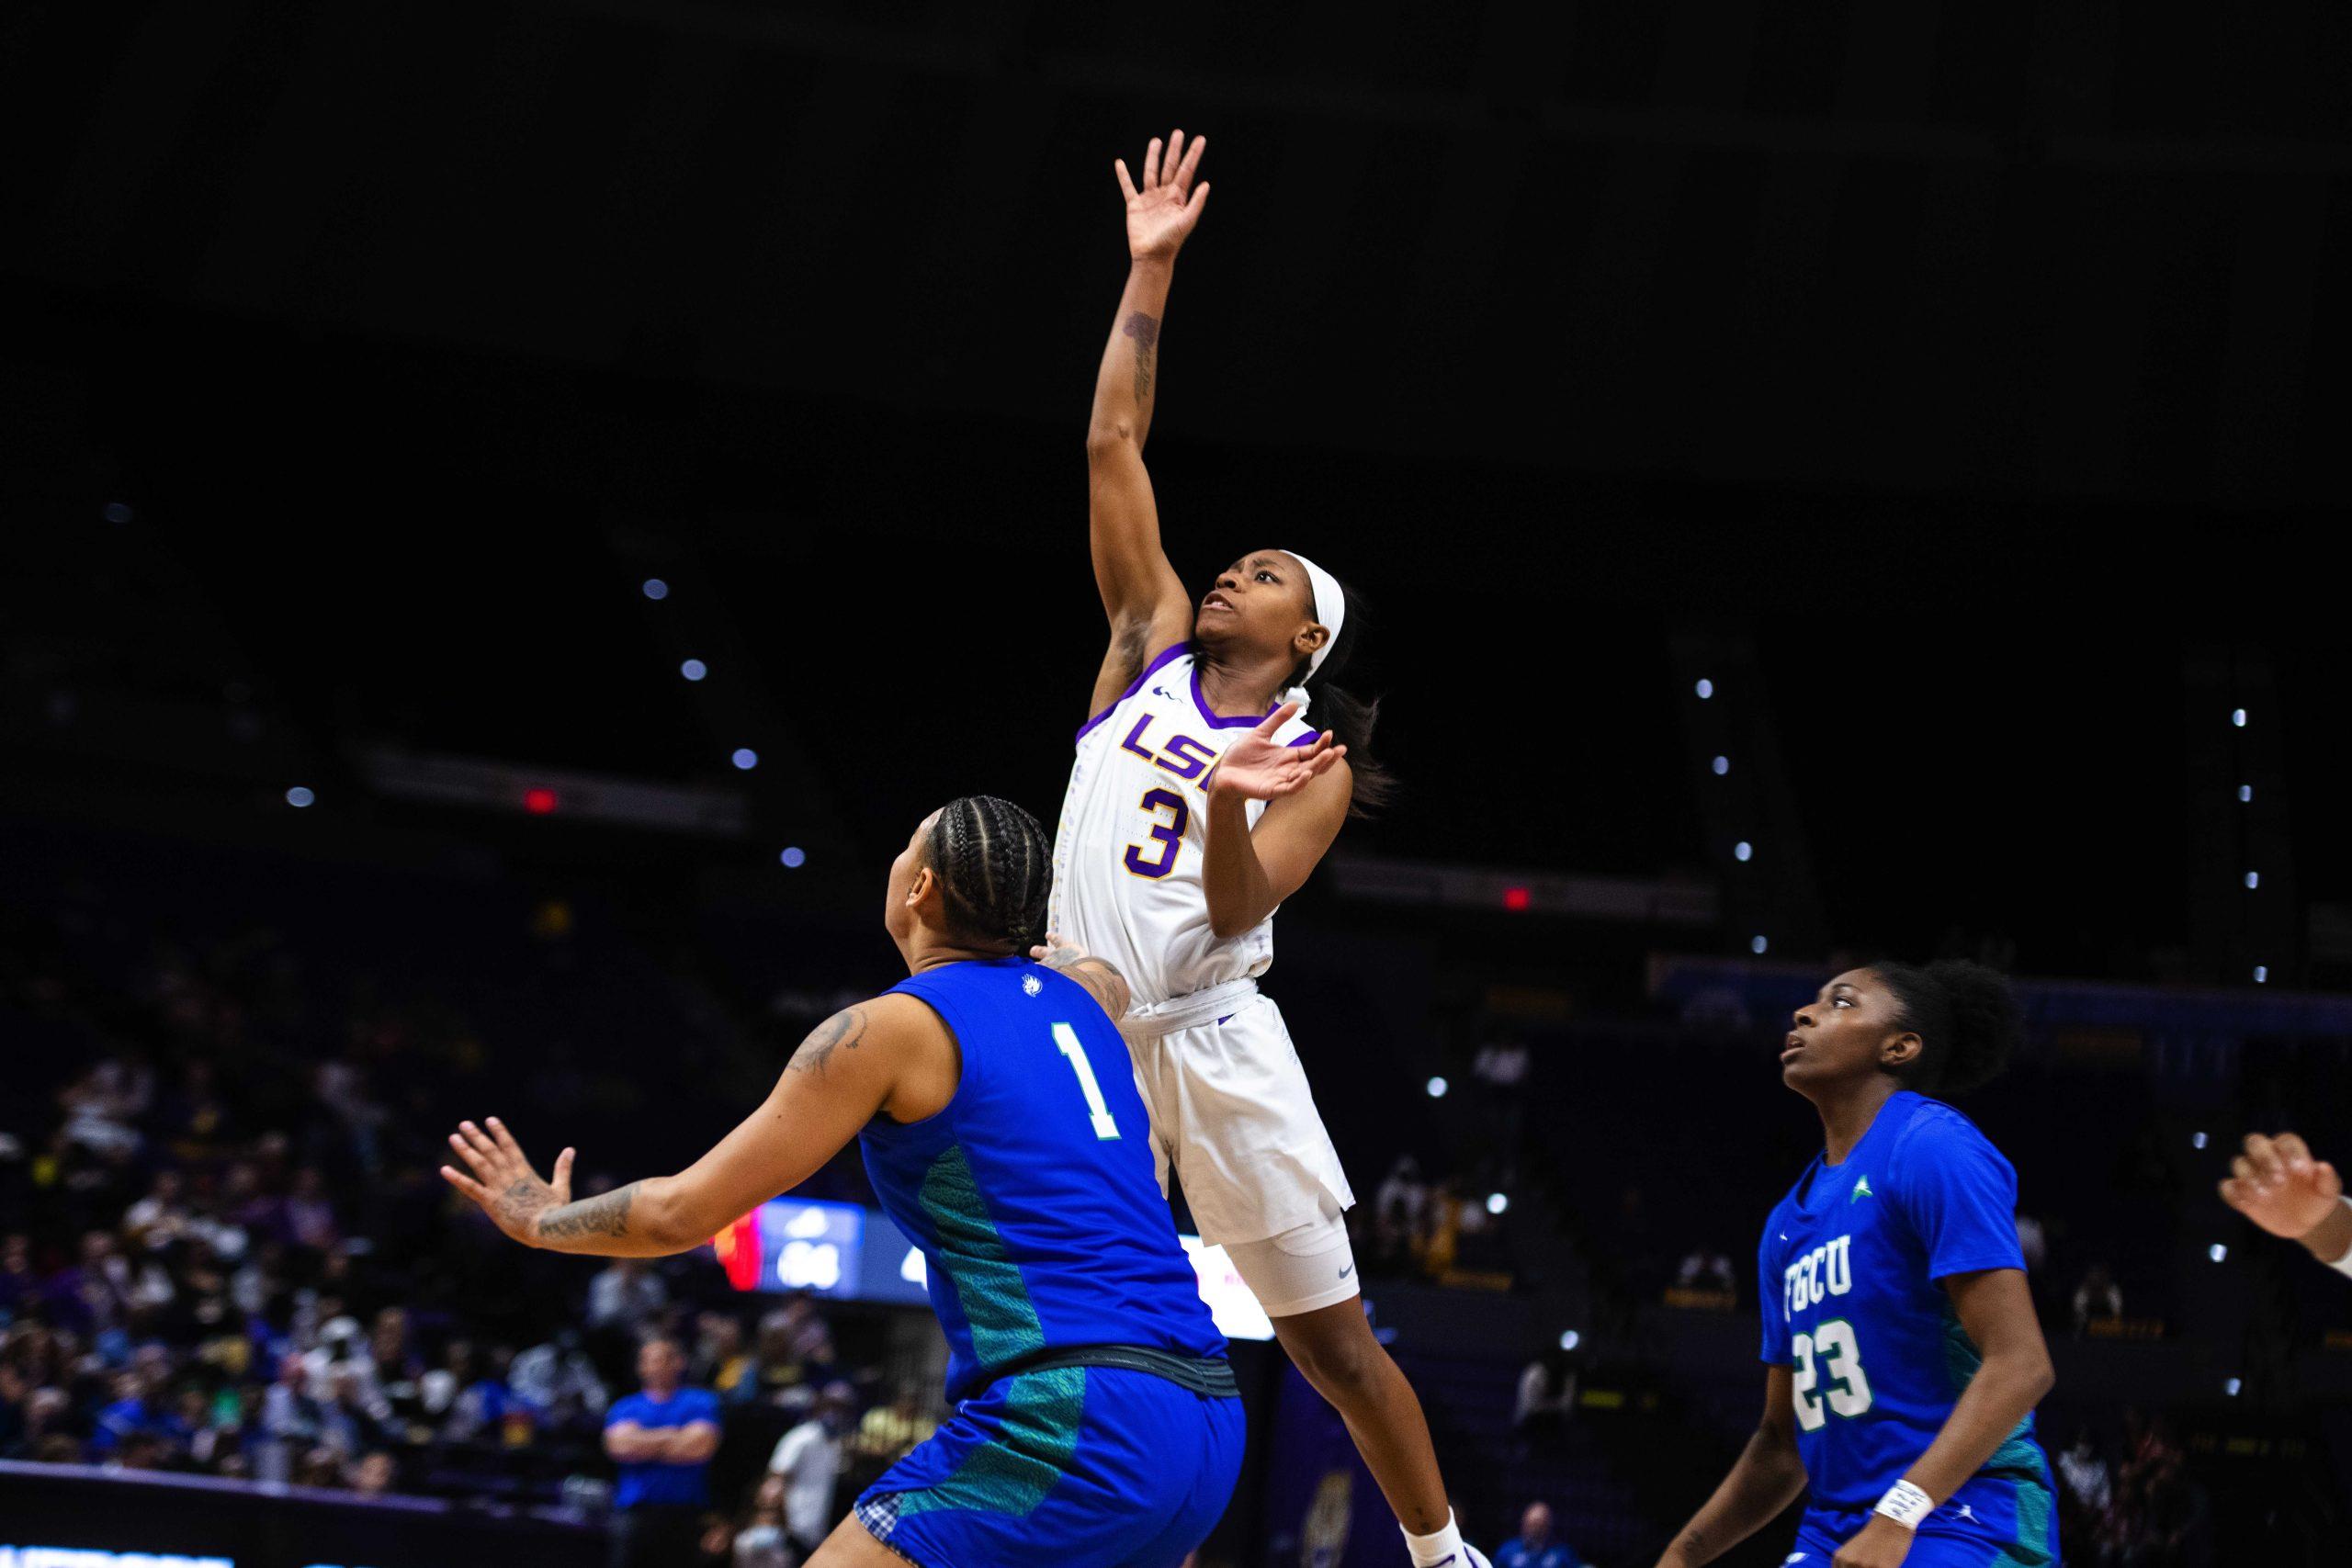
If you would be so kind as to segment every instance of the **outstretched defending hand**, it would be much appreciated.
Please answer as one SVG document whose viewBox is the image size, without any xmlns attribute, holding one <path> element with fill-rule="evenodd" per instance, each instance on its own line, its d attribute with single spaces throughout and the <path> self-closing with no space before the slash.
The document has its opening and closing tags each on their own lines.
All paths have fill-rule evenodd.
<svg viewBox="0 0 2352 1568">
<path fill-rule="evenodd" d="M 537 1224 L 541 1213 L 571 1201 L 571 1175 L 575 1151 L 568 1146 L 556 1157 L 552 1182 L 540 1179 L 499 1118 L 487 1118 L 488 1133 L 467 1120 L 448 1142 L 472 1172 L 470 1177 L 445 1164 L 439 1174 L 476 1204 L 509 1236 L 526 1245 L 538 1245 Z"/>
<path fill-rule="evenodd" d="M 1270 801 L 1299 791 L 1345 756 L 1347 748 L 1334 743 L 1331 731 L 1321 732 L 1310 744 L 1290 747 L 1274 741 L 1273 735 L 1299 710 L 1297 703 L 1285 703 L 1248 734 L 1230 744 L 1206 781 L 1210 792 Z"/>
<path fill-rule="evenodd" d="M 2285 1238 L 2301 1240 L 2335 1213 L 2343 1199 L 2344 1182 L 2331 1163 L 2314 1159 L 2303 1139 L 2290 1131 L 2270 1137 L 2253 1133 L 2245 1139 L 2244 1152 L 2233 1160 L 2233 1176 L 2219 1184 L 2222 1199 L 2267 1232 Z"/>
<path fill-rule="evenodd" d="M 1123 160 L 1114 160 L 1114 168 L 1125 202 L 1125 219 L 1131 258 L 1171 260 L 1196 224 L 1211 187 L 1205 181 L 1194 186 L 1192 180 L 1206 147 L 1206 137 L 1196 138 L 1187 151 L 1183 131 L 1173 130 L 1164 147 L 1159 138 L 1150 140 L 1143 163 L 1143 182 L 1139 189 Z"/>
</svg>

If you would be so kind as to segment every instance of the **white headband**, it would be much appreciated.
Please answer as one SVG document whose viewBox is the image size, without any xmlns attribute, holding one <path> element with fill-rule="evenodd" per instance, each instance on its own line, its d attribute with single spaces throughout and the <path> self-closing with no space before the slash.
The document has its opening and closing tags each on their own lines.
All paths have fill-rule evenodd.
<svg viewBox="0 0 2352 1568">
<path fill-rule="evenodd" d="M 1312 678 L 1339 640 L 1345 617 L 1345 594 L 1339 580 L 1300 552 L 1287 551 L 1306 570 L 1312 585 L 1315 612 L 1317 621 L 1327 628 L 1329 636 L 1308 659 L 1308 679 Z"/>
</svg>

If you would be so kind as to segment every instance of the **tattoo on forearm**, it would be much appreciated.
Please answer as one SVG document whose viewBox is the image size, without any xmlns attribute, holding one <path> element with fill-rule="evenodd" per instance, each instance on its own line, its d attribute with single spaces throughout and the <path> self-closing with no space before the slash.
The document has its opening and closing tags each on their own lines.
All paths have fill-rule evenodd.
<svg viewBox="0 0 2352 1568">
<path fill-rule="evenodd" d="M 860 1048 L 866 1025 L 862 1008 L 852 1007 L 833 1015 L 809 1032 L 788 1064 L 788 1070 L 801 1070 L 821 1075 L 833 1054 L 840 1049 L 854 1050 Z"/>
<path fill-rule="evenodd" d="M 548 1210 L 538 1219 L 538 1235 L 544 1239 L 597 1236 L 616 1237 L 628 1235 L 628 1216 L 640 1183 L 633 1181 L 605 1194 Z"/>
<path fill-rule="evenodd" d="M 1134 374 L 1134 396 L 1139 407 L 1151 397 L 1159 323 L 1156 319 L 1139 311 L 1130 313 L 1122 328 L 1123 333 L 1136 341 L 1136 367 Z"/>
</svg>

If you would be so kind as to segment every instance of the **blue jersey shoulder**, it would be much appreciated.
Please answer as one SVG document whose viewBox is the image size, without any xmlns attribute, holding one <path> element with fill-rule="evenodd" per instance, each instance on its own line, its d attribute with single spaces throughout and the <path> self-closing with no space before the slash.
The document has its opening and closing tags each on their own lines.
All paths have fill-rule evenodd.
<svg viewBox="0 0 2352 1568">
<path fill-rule="evenodd" d="M 1996 1269 L 2024 1269 L 2024 1261 L 2016 1229 L 2018 1180 L 2014 1168 L 1968 1116 L 1939 1101 L 1922 1100 L 1889 1152 L 1886 1169 L 1889 1196 L 1909 1222 L 1926 1255 L 1928 1279 L 1938 1281 L 1954 1274 Z"/>
<path fill-rule="evenodd" d="M 1949 1103 L 1921 1096 L 1894 1142 L 1889 1156 L 1891 1169 L 1907 1163 L 1961 1156 L 1986 1156 L 2006 1168 L 2009 1162 L 1969 1116 Z"/>
</svg>

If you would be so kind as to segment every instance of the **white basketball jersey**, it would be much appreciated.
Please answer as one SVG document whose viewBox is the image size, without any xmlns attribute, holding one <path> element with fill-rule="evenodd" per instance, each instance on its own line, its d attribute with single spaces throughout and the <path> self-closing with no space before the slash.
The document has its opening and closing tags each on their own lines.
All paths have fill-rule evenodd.
<svg viewBox="0 0 2352 1568">
<path fill-rule="evenodd" d="M 1057 833 L 1049 926 L 1060 937 L 1112 962 L 1126 976 L 1138 1006 L 1264 973 L 1272 958 L 1272 916 L 1240 936 L 1221 940 L 1213 934 L 1201 878 L 1206 835 L 1206 797 L 1201 783 L 1230 742 L 1264 720 L 1264 714 L 1220 717 L 1205 704 L 1190 646 L 1179 645 L 1155 658 L 1121 696 L 1078 732 L 1077 754 Z M 1305 744 L 1319 732 L 1295 716 L 1276 733 L 1283 744 Z M 1247 815 L 1254 827 L 1266 803 L 1250 800 Z"/>
</svg>

